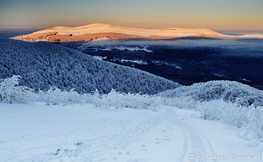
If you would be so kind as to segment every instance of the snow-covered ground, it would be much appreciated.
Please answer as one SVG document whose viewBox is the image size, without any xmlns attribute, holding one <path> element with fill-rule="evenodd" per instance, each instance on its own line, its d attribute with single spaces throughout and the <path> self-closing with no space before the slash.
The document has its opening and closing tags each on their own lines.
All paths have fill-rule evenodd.
<svg viewBox="0 0 263 162">
<path fill-rule="evenodd" d="M 90 104 L 63 106 L 58 105 L 48 106 L 43 103 L 35 103 L 30 105 L 20 104 L 8 104 L 0 103 L 0 161 L 75 161 L 118 161 L 123 162 L 127 161 L 138 162 L 144 161 L 151 162 L 171 162 L 194 161 L 220 161 L 222 160 L 207 159 L 215 157 L 223 159 L 224 162 L 233 161 L 262 161 L 263 149 L 263 143 L 257 140 L 244 136 L 238 135 L 238 129 L 218 121 L 214 121 L 202 120 L 199 116 L 197 111 L 177 109 L 176 107 L 163 106 L 157 111 L 124 108 L 119 110 L 112 107 L 106 109 Z M 238 156 L 260 158 L 252 160 L 232 159 Z M 210 104 L 220 104 L 220 102 L 213 102 Z"/>
</svg>

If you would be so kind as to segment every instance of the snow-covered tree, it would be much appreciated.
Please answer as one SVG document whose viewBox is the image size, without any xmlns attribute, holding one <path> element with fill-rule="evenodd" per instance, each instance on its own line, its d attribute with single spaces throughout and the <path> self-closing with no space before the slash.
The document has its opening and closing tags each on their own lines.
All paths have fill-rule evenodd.
<svg viewBox="0 0 263 162">
<path fill-rule="evenodd" d="M 33 94 L 31 89 L 27 87 L 21 86 L 19 86 L 19 80 L 21 77 L 17 75 L 14 75 L 13 77 L 5 79 L 0 83 L 0 102 L 9 103 L 28 103 L 32 98 L 32 96 Z"/>
<path fill-rule="evenodd" d="M 88 55 L 63 46 L 57 45 L 47 42 L 40 42 L 32 43 L 8 39 L 4 38 L 0 38 L 0 79 L 8 78 L 13 76 L 13 74 L 19 75 L 23 78 L 19 81 L 20 85 L 26 86 L 36 90 L 40 89 L 47 91 L 51 86 L 55 86 L 59 89 L 69 91 L 73 88 L 79 93 L 89 93 L 95 91 L 97 88 L 100 93 L 108 94 L 113 89 L 119 92 L 129 93 L 155 94 L 168 89 L 172 89 L 180 86 L 179 84 L 143 71 L 111 63 L 98 60 Z"/>
</svg>

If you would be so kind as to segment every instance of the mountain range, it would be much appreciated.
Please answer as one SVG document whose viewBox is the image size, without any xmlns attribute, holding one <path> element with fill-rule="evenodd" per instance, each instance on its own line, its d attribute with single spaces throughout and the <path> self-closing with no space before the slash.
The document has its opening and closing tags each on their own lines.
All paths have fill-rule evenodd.
<svg viewBox="0 0 263 162">
<path fill-rule="evenodd" d="M 56 43 L 63 42 L 90 41 L 95 40 L 99 38 L 118 39 L 171 39 L 187 37 L 217 38 L 263 38 L 263 35 L 252 35 L 234 36 L 222 34 L 211 30 L 205 29 L 188 29 L 178 28 L 156 29 L 151 29 L 133 28 L 117 26 L 114 26 L 106 24 L 90 24 L 90 25 L 75 27 L 68 27 L 60 26 L 38 31 L 27 35 L 17 36 L 12 38 L 15 39 L 31 42 L 41 41 L 58 42 Z"/>
</svg>

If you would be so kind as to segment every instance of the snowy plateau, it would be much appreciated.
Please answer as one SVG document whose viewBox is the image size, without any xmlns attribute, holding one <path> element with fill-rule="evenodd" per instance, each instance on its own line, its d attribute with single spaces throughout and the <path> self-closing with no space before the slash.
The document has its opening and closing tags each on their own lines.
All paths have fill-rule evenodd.
<svg viewBox="0 0 263 162">
<path fill-rule="evenodd" d="M 59 27 L 44 30 L 10 39 L 0 37 L 0 162 L 101 162 L 202 162 L 263 161 L 263 75 L 262 70 L 263 52 L 261 35 L 253 35 L 233 36 L 221 34 L 207 29 L 182 29 L 178 28 L 164 29 L 144 29 L 120 27 L 102 24 L 94 24 L 75 28 Z"/>
</svg>

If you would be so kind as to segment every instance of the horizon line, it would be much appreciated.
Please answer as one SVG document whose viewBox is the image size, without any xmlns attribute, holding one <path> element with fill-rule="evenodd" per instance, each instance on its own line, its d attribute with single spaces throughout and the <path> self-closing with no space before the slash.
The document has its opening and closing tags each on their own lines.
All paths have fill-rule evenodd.
<svg viewBox="0 0 263 162">
<path fill-rule="evenodd" d="M 173 28 L 190 29 L 206 29 L 216 31 L 263 31 L 263 28 L 262 30 L 246 29 L 218 29 L 202 28 L 193 28 L 177 27 L 173 27 L 157 28 L 151 28 L 137 27 L 133 27 L 121 25 L 116 25 L 100 23 L 91 23 L 91 24 L 75 26 L 69 25 L 70 26 L 62 25 L 52 26 L 46 27 L 42 26 L 44 27 L 0 27 L 0 31 L 3 30 L 40 30 L 52 28 L 57 27 L 77 27 L 90 25 L 95 24 L 99 24 L 115 26 L 122 27 L 134 28 L 149 29 L 169 29 Z"/>
</svg>

